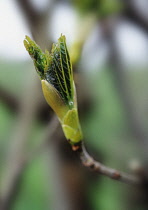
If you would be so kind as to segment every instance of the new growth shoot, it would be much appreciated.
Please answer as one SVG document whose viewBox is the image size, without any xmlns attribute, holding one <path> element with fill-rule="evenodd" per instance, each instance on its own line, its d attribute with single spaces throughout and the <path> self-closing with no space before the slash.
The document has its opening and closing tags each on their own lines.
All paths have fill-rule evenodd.
<svg viewBox="0 0 148 210">
<path fill-rule="evenodd" d="M 24 44 L 26 49 L 33 60 L 34 61 L 34 65 L 39 76 L 41 80 L 42 88 L 44 96 L 47 102 L 51 107 L 54 111 L 58 117 L 64 132 L 65 136 L 70 142 L 73 146 L 78 143 L 81 142 L 83 137 L 79 121 L 77 105 L 76 92 L 73 76 L 72 65 L 70 59 L 69 53 L 66 44 L 66 40 L 65 36 L 61 35 L 56 44 L 53 44 L 52 49 L 50 54 L 46 49 L 45 53 L 41 50 L 39 46 L 27 36 L 24 41 Z"/>
</svg>

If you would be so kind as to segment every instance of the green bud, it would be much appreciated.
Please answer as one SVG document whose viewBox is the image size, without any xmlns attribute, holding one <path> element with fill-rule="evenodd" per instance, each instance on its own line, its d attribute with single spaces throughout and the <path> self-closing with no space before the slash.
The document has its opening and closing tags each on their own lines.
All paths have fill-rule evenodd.
<svg viewBox="0 0 148 210">
<path fill-rule="evenodd" d="M 46 100 L 58 117 L 62 126 L 65 136 L 70 142 L 71 144 L 75 144 L 81 141 L 83 137 L 82 134 L 81 127 L 79 121 L 77 105 L 75 85 L 74 83 L 72 67 L 69 54 L 67 49 L 65 36 L 61 35 L 59 39 L 57 44 L 53 44 L 52 49 L 50 54 L 47 50 L 43 53 L 39 46 L 27 36 L 24 42 L 26 49 L 30 55 L 34 62 L 35 67 L 38 74 L 41 80 L 43 93 Z"/>
</svg>

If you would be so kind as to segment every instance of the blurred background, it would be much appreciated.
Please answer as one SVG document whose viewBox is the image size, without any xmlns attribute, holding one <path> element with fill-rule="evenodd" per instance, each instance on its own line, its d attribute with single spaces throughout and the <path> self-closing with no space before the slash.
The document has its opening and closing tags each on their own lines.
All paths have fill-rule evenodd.
<svg viewBox="0 0 148 210">
<path fill-rule="evenodd" d="M 61 33 L 66 35 L 68 48 L 71 56 L 77 90 L 80 118 L 87 148 L 91 155 L 106 165 L 129 173 L 143 169 L 147 172 L 148 158 L 148 96 L 147 92 L 148 86 L 148 0 L 142 0 L 41 0 L 0 0 L 1 13 L 0 18 L 0 145 L 0 210 L 48 210 L 128 210 L 148 210 L 148 184 L 140 188 L 135 188 L 131 186 L 111 180 L 107 178 L 89 171 L 82 166 L 78 158 L 67 143 L 52 111 L 43 98 L 40 82 L 34 68 L 33 63 L 22 44 L 26 34 L 37 42 L 43 50 L 51 49 L 52 43 L 57 41 Z"/>
</svg>

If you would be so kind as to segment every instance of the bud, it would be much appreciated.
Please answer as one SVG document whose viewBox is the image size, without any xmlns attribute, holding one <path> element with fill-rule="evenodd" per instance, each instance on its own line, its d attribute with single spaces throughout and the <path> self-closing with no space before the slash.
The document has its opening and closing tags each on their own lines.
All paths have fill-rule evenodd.
<svg viewBox="0 0 148 210">
<path fill-rule="evenodd" d="M 66 40 L 65 36 L 61 35 L 59 39 L 57 44 L 53 44 L 52 49 L 50 54 L 47 50 L 43 53 L 39 46 L 27 36 L 24 42 L 26 49 L 30 55 L 34 62 L 35 67 L 38 74 L 41 80 L 42 88 L 44 96 L 47 102 L 51 107 L 54 111 L 58 117 L 63 129 L 65 136 L 70 142 L 71 144 L 75 144 L 81 141 L 83 137 L 79 121 L 77 105 L 76 92 L 73 76 L 72 66 L 66 44 Z"/>
</svg>

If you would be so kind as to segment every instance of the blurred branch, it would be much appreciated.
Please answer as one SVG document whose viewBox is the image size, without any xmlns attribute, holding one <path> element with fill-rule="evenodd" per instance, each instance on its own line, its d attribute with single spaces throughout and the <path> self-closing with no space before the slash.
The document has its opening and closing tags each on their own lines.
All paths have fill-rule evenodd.
<svg viewBox="0 0 148 210">
<path fill-rule="evenodd" d="M 23 96 L 20 106 L 20 110 L 18 114 L 18 118 L 17 120 L 16 127 L 13 134 L 11 136 L 11 144 L 8 151 L 7 150 L 6 170 L 4 175 L 2 179 L 0 196 L 2 197 L 2 202 L 3 204 L 3 200 L 5 204 L 10 205 L 12 205 L 8 203 L 13 200 L 11 198 L 10 200 L 10 195 L 14 195 L 8 192 L 11 192 L 11 189 L 16 189 L 15 193 L 17 190 L 16 184 L 16 180 L 20 180 L 20 176 L 21 176 L 23 172 L 22 167 L 22 161 L 24 153 L 26 142 L 29 136 L 32 126 L 35 117 L 37 112 L 40 105 L 40 100 L 38 88 L 38 84 L 36 80 L 31 84 L 27 84 L 27 86 L 25 92 L 22 96 Z M 29 87 L 32 91 L 27 91 Z M 6 207 L 5 210 L 7 209 Z"/>
<path fill-rule="evenodd" d="M 11 91 L 7 90 L 7 89 L 0 86 L 0 100 L 8 107 L 10 111 L 15 112 L 19 112 L 19 110 L 21 102 L 18 98 L 11 93 Z M 45 102 L 44 102 L 39 106 L 39 110 L 37 114 L 37 118 L 39 121 L 47 123 L 49 121 L 50 111 L 51 110 L 47 103 Z"/>
<path fill-rule="evenodd" d="M 134 5 L 137 3 L 132 0 L 124 0 L 123 3 L 124 3 L 126 7 L 125 14 L 124 13 L 125 17 L 126 18 L 127 18 L 138 25 L 141 28 L 147 33 L 148 33 L 148 18 Z M 147 9 L 148 4 L 146 7 Z"/>
<path fill-rule="evenodd" d="M 104 22 L 102 22 L 102 33 L 106 40 L 109 45 L 110 49 L 109 63 L 110 63 L 112 67 L 111 70 L 115 80 L 114 80 L 118 90 L 120 98 L 124 106 L 125 110 L 127 114 L 128 123 L 131 129 L 132 133 L 132 134 L 140 143 L 139 145 L 142 147 L 143 153 L 144 151 L 146 156 L 147 155 L 148 141 L 147 142 L 148 137 L 142 126 L 140 121 L 137 115 L 135 110 L 134 110 L 131 98 L 128 93 L 128 86 L 126 78 L 124 71 L 125 70 L 123 65 L 120 59 L 120 54 L 118 51 L 118 49 L 115 38 L 115 34 L 117 24 L 120 24 L 120 19 L 119 17 L 117 18 L 109 19 Z M 141 140 L 143 142 L 141 145 Z"/>
<path fill-rule="evenodd" d="M 24 170 L 25 170 L 24 163 L 24 159 L 26 143 L 29 137 L 33 123 L 36 118 L 40 105 L 41 106 L 43 98 L 39 84 L 39 81 L 32 74 L 32 78 L 30 78 L 29 82 L 26 82 L 26 88 L 24 88 L 24 92 L 22 95 L 18 117 L 16 127 L 12 136 L 11 137 L 11 144 L 7 154 L 6 170 L 2 179 L 1 187 L 0 192 L 0 202 L 1 200 L 0 209 L 5 210 L 11 209 L 16 196 L 19 189 L 20 181 L 22 179 Z M 47 46 L 48 34 L 47 30 L 48 20 L 48 16 L 47 12 L 41 14 L 34 10 L 33 10 L 31 2 L 28 0 L 16 0 L 25 14 L 26 18 L 28 17 L 28 22 L 33 36 L 35 41 L 39 43 L 42 48 Z"/>
<path fill-rule="evenodd" d="M 24 172 L 32 161 L 36 158 L 43 152 L 47 149 L 47 145 L 52 142 L 57 138 L 58 133 L 54 131 L 57 131 L 59 123 L 57 118 L 58 117 L 54 116 L 51 121 L 47 126 L 47 127 L 44 132 L 44 136 L 41 145 L 40 145 L 31 152 L 30 155 L 20 159 L 18 163 L 18 160 L 15 164 L 17 163 L 17 167 L 15 171 L 13 171 L 13 181 L 10 182 L 10 179 L 9 182 L 7 184 L 7 192 L 5 196 L 1 197 L 0 204 L 0 209 L 3 210 L 7 210 L 11 209 L 11 204 L 12 206 L 13 202 L 17 196 L 20 189 L 23 177 Z M 11 175 L 12 177 L 12 173 L 10 173 Z"/>
<path fill-rule="evenodd" d="M 134 185 L 138 185 L 142 184 L 142 179 L 141 181 L 140 177 L 139 177 L 132 175 L 127 174 L 114 169 L 108 167 L 93 159 L 93 157 L 89 155 L 89 154 L 86 150 L 84 145 L 83 143 L 79 146 L 81 147 L 73 147 L 73 150 L 78 149 L 82 163 L 84 166 L 89 168 L 93 171 L 98 172 L 98 173 L 106 176 L 112 179 L 129 184 Z"/>
<path fill-rule="evenodd" d="M 49 140 L 50 135 L 46 135 L 45 141 L 43 141 L 41 145 L 34 150 L 27 158 L 25 149 L 27 140 L 31 131 L 32 125 L 35 119 L 40 107 L 42 103 L 43 98 L 41 93 L 41 89 L 39 85 L 39 80 L 36 80 L 36 78 L 30 78 L 29 81 L 31 82 L 26 84 L 26 88 L 24 88 L 25 92 L 22 96 L 16 129 L 13 136 L 11 140 L 12 144 L 12 148 L 8 152 L 8 163 L 6 164 L 7 170 L 2 180 L 2 184 L 4 185 L 0 190 L 1 191 L 0 196 L 0 210 L 9 210 L 13 208 L 13 205 L 16 200 L 18 193 L 20 189 L 23 177 L 24 172 L 26 169 L 27 165 L 43 151 L 48 148 L 47 141 L 46 143 L 47 137 Z M 16 0 L 20 6 L 26 18 L 34 40 L 40 45 L 42 49 L 47 48 L 49 40 L 48 33 L 48 12 L 43 13 L 32 10 L 32 5 L 29 0 Z M 55 132 L 54 128 L 52 128 L 54 135 L 51 139 L 56 140 L 60 138 L 57 136 L 59 132 Z M 67 195 L 65 200 L 60 207 L 65 210 L 65 205 L 68 201 Z M 54 166 L 57 170 L 59 174 L 59 167 L 58 169 L 56 163 Z M 63 190 L 62 188 L 61 195 L 57 194 L 62 198 Z M 71 196 L 70 201 L 74 200 Z M 49 134 L 49 129 L 47 129 L 48 133 Z M 55 203 L 58 203 L 57 199 Z M 55 129 L 57 128 L 55 124 Z M 50 9 L 51 12 L 51 6 Z"/>
<path fill-rule="evenodd" d="M 6 89 L 0 86 L 0 100 L 6 104 L 9 109 L 13 111 L 17 111 L 19 106 L 19 104 L 17 98 Z"/>
<path fill-rule="evenodd" d="M 46 49 L 49 44 L 48 30 L 49 26 L 49 16 L 52 10 L 52 2 L 49 1 L 46 6 L 44 10 L 42 11 L 38 11 L 33 5 L 30 0 L 16 0 L 17 4 L 19 5 L 21 9 L 24 14 L 25 18 L 26 19 L 30 30 L 34 40 L 39 44 L 42 49 Z"/>
<path fill-rule="evenodd" d="M 24 13 L 26 19 L 30 21 L 28 22 L 32 22 L 32 24 L 38 21 L 38 17 L 39 18 L 43 17 L 42 18 L 47 15 L 47 17 L 49 12 L 50 6 L 50 0 L 49 2 L 46 6 L 44 10 L 39 12 L 34 6 L 32 2 L 31 4 L 31 0 L 16 0 L 16 1 L 19 5 Z"/>
</svg>

